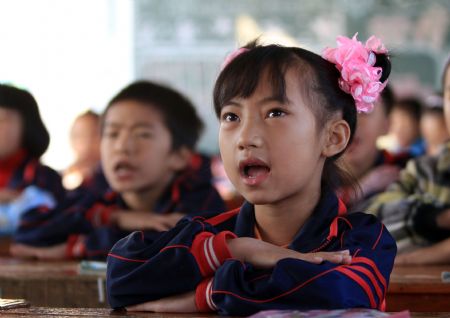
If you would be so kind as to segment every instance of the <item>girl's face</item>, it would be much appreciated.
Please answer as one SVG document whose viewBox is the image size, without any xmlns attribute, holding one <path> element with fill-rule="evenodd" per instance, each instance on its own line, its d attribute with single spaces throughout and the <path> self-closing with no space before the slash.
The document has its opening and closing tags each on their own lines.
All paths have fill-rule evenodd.
<svg viewBox="0 0 450 318">
<path fill-rule="evenodd" d="M 177 151 L 173 151 L 171 134 L 165 125 L 162 115 L 156 108 L 136 101 L 129 100 L 115 103 L 108 109 L 104 122 L 101 141 L 101 161 L 105 175 L 111 187 L 116 191 L 122 193 L 130 192 L 141 193 L 155 189 L 160 190 L 168 185 L 176 171 L 183 168 L 183 164 Z"/>
<path fill-rule="evenodd" d="M 286 93 L 288 101 L 284 102 L 277 100 L 272 94 L 272 89 L 266 77 L 261 80 L 253 94 L 248 98 L 235 97 L 221 109 L 220 120 L 219 141 L 221 154 L 226 172 L 236 189 L 250 202 L 254 204 L 275 204 L 289 198 L 307 196 L 310 191 L 316 191 L 320 190 L 321 175 L 325 158 L 322 153 L 325 142 L 322 134 L 318 132 L 317 122 L 314 115 L 306 104 L 298 88 L 301 84 L 295 72 L 289 70 L 286 74 Z"/>
<path fill-rule="evenodd" d="M 21 115 L 18 111 L 6 108 L 0 106 L 0 159 L 6 158 L 12 155 L 19 150 L 22 146 L 23 124 Z"/>
</svg>

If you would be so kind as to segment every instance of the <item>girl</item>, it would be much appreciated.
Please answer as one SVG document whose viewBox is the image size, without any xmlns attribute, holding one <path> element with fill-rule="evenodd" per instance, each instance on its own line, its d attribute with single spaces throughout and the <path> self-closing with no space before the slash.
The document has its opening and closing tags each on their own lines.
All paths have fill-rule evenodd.
<svg viewBox="0 0 450 318">
<path fill-rule="evenodd" d="M 340 180 L 336 160 L 344 151 L 354 132 L 357 110 L 366 111 L 371 109 L 389 74 L 389 64 L 384 47 L 373 37 L 364 45 L 355 39 L 340 37 L 338 49 L 327 49 L 323 54 L 329 61 L 311 52 L 299 48 L 250 44 L 233 54 L 219 76 L 214 89 L 215 110 L 220 120 L 219 143 L 225 169 L 233 184 L 247 201 L 241 208 L 208 218 L 185 219 L 172 230 L 161 235 L 153 244 L 148 244 L 145 233 L 136 232 L 118 242 L 108 256 L 107 284 L 109 301 L 113 308 L 125 307 L 129 310 L 141 310 L 169 312 L 216 311 L 224 315 L 248 315 L 264 309 L 298 309 L 364 307 L 383 309 L 385 294 L 396 251 L 395 243 L 384 227 L 375 217 L 359 213 L 347 215 L 345 207 L 333 192 Z"/>
<path fill-rule="evenodd" d="M 16 229 L 21 215 L 26 211 L 33 208 L 45 209 L 52 208 L 64 195 L 60 177 L 57 172 L 39 162 L 40 158 L 46 150 L 49 144 L 49 134 L 41 119 L 36 101 L 30 93 L 24 90 L 0 83 L 0 210 L 0 235 L 11 235 Z"/>
</svg>

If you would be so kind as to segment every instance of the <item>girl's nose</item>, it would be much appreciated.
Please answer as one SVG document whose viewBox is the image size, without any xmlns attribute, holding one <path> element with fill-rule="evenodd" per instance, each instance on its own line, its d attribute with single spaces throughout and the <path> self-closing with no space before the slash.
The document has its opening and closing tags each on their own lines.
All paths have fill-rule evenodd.
<svg viewBox="0 0 450 318">
<path fill-rule="evenodd" d="M 260 122 L 259 124 L 256 120 L 247 120 L 242 124 L 239 136 L 238 143 L 238 149 L 242 150 L 250 148 L 260 148 L 263 144 L 263 139 Z"/>
</svg>

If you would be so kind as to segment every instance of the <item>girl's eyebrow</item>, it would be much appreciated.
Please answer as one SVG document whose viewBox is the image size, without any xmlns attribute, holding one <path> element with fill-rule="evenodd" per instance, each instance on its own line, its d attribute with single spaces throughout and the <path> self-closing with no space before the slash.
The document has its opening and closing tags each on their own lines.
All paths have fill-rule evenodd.
<svg viewBox="0 0 450 318">
<path fill-rule="evenodd" d="M 273 102 L 279 102 L 284 104 L 288 106 L 289 104 L 290 106 L 291 102 L 287 97 L 285 98 L 281 97 L 283 96 L 279 96 L 273 95 L 275 96 L 270 96 L 263 98 L 256 103 L 260 106 Z M 225 106 L 233 106 L 242 107 L 242 104 L 235 100 L 230 100 L 229 102 L 225 103 L 224 107 Z"/>
<path fill-rule="evenodd" d="M 290 104 L 290 100 L 287 97 L 283 98 L 283 96 L 275 95 L 271 96 L 269 96 L 262 99 L 256 104 L 260 105 L 267 104 L 273 102 L 279 102 L 288 105 Z"/>
</svg>

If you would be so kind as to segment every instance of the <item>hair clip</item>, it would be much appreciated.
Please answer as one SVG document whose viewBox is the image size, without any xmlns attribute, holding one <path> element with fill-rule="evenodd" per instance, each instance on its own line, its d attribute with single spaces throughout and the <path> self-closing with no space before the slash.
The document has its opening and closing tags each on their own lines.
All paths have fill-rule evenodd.
<svg viewBox="0 0 450 318">
<path fill-rule="evenodd" d="M 328 61 L 336 65 L 341 74 L 339 81 L 339 86 L 343 91 L 352 95 L 355 101 L 357 111 L 367 113 L 373 110 L 374 104 L 381 92 L 387 84 L 387 81 L 381 84 L 380 80 L 382 73 L 382 68 L 374 66 L 376 59 L 375 53 L 380 54 L 386 54 L 387 50 L 380 40 L 374 36 L 371 36 L 364 45 L 357 39 L 357 32 L 351 39 L 347 37 L 341 36 L 337 37 L 337 48 L 327 48 L 322 52 L 322 57 Z"/>
</svg>

